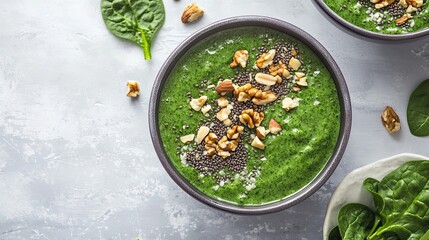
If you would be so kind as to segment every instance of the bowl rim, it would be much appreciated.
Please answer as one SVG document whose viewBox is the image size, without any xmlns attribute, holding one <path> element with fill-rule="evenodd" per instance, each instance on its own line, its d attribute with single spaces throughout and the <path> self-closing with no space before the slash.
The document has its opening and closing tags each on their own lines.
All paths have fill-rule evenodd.
<svg viewBox="0 0 429 240">
<path fill-rule="evenodd" d="M 332 195 L 326 209 L 323 227 L 323 239 L 327 240 L 330 232 L 335 225 L 331 222 L 336 219 L 340 206 L 340 205 L 353 202 L 365 204 L 370 207 L 372 205 L 367 203 L 368 199 L 372 204 L 372 195 L 362 186 L 363 182 L 366 178 L 371 177 L 380 179 L 406 162 L 417 160 L 429 160 L 429 157 L 412 153 L 402 153 L 395 155 L 378 160 L 355 169 L 347 174 L 344 178 L 338 185 Z M 361 188 L 352 190 L 352 188 L 357 185 Z M 351 191 L 352 194 L 345 194 L 344 191 Z"/>
<path fill-rule="evenodd" d="M 245 15 L 247 16 L 234 17 L 221 20 L 213 23 L 199 30 L 184 40 L 170 55 L 164 63 L 155 79 L 150 98 L 149 111 L 149 125 L 152 142 L 161 163 L 169 175 L 183 190 L 196 199 L 205 204 L 218 209 L 231 213 L 251 215 L 273 213 L 288 208 L 300 202 L 311 195 L 321 187 L 331 175 L 339 163 L 344 152 L 350 135 L 352 111 L 348 89 L 344 78 L 338 66 L 332 57 L 324 47 L 315 39 L 307 33 L 295 26 L 281 20 L 268 17 L 252 15 Z M 323 169 L 319 173 L 311 182 L 295 193 L 280 200 L 270 203 L 252 206 L 242 206 L 222 200 L 214 199 L 203 193 L 183 178 L 173 165 L 164 150 L 158 126 L 158 110 L 161 91 L 171 72 L 177 62 L 194 44 L 211 35 L 217 32 L 233 28 L 244 27 L 246 26 L 256 26 L 270 28 L 278 31 L 283 32 L 307 45 L 322 61 L 330 73 L 335 83 L 340 104 L 341 118 L 340 130 L 335 148 L 330 158 Z"/>
<path fill-rule="evenodd" d="M 349 30 L 358 35 L 363 36 L 370 39 L 390 41 L 403 41 L 410 40 L 422 37 L 429 35 L 429 28 L 425 28 L 412 33 L 398 34 L 387 34 L 374 32 L 357 26 L 347 21 L 341 17 L 334 11 L 322 0 L 314 0 L 324 13 L 337 23 L 344 28 Z"/>
</svg>

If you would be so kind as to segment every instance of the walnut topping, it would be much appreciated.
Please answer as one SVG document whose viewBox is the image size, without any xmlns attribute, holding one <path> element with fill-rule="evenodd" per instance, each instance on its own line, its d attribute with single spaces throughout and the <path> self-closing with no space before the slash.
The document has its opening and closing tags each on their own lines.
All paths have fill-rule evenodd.
<svg viewBox="0 0 429 240">
<path fill-rule="evenodd" d="M 200 98 L 196 99 L 192 99 L 190 102 L 190 104 L 193 110 L 198 111 L 200 111 L 202 107 L 206 102 L 207 100 L 207 96 L 201 96 Z"/>
<path fill-rule="evenodd" d="M 215 133 L 209 133 L 205 139 L 205 148 L 206 150 L 205 154 L 207 154 L 209 156 L 213 156 L 216 152 L 217 145 L 218 139 Z"/>
<path fill-rule="evenodd" d="M 264 85 L 271 86 L 277 83 L 277 78 L 268 74 L 262 73 L 257 73 L 255 76 L 255 78 L 256 82 L 257 82 Z"/>
<path fill-rule="evenodd" d="M 282 109 L 283 107 L 286 111 L 290 111 L 290 110 L 295 108 L 299 106 L 299 101 L 302 99 L 297 98 L 291 99 L 293 98 L 286 97 L 282 102 Z"/>
<path fill-rule="evenodd" d="M 252 109 L 246 109 L 248 110 L 243 110 L 240 116 L 239 117 L 240 122 L 249 127 L 250 128 L 258 127 L 263 120 L 265 115 L 264 114 L 263 112 L 259 112 L 255 111 Z"/>
<path fill-rule="evenodd" d="M 408 21 L 408 20 L 412 18 L 411 14 L 407 13 L 405 14 L 400 18 L 396 20 L 395 21 L 396 25 L 402 25 Z"/>
<path fill-rule="evenodd" d="M 243 127 L 242 126 L 234 125 L 234 126 L 230 128 L 227 132 L 227 137 L 230 139 L 238 139 L 240 132 L 239 133 L 238 128 L 241 127 L 241 129 L 243 129 Z M 241 130 L 242 133 L 243 130 L 242 130 Z"/>
<path fill-rule="evenodd" d="M 236 51 L 233 57 L 233 61 L 230 65 L 231 68 L 235 68 L 238 66 L 242 66 L 240 67 L 244 68 L 246 67 L 249 55 L 247 50 L 240 50 Z"/>
<path fill-rule="evenodd" d="M 407 2 L 409 2 L 413 7 L 418 8 L 422 7 L 424 3 L 424 0 L 407 0 Z"/>
<path fill-rule="evenodd" d="M 280 61 L 279 60 L 279 64 L 275 65 L 270 65 L 269 68 L 270 75 L 275 76 L 280 75 L 278 76 L 288 77 L 290 76 L 290 72 L 287 69 L 286 65 Z"/>
<path fill-rule="evenodd" d="M 226 79 L 223 81 L 219 81 L 217 86 L 215 90 L 218 94 L 224 94 L 229 92 L 233 92 L 234 91 L 234 87 L 231 80 L 230 79 Z"/>
<path fill-rule="evenodd" d="M 127 84 L 128 89 L 127 96 L 130 97 L 135 97 L 139 96 L 139 92 L 140 90 L 139 85 L 137 81 L 128 81 Z"/>
<path fill-rule="evenodd" d="M 383 112 L 381 116 L 381 120 L 386 129 L 389 133 L 392 133 L 400 130 L 400 120 L 398 116 L 395 112 L 392 107 L 388 106 L 387 106 Z"/>
<path fill-rule="evenodd" d="M 375 8 L 378 9 L 384 8 L 385 7 L 395 2 L 397 0 L 371 0 L 371 2 L 375 4 Z"/>
<path fill-rule="evenodd" d="M 273 60 L 276 52 L 273 48 L 266 53 L 264 53 L 257 59 L 256 64 L 257 67 L 262 69 L 267 67 L 273 63 Z"/>
<path fill-rule="evenodd" d="M 257 105 L 265 105 L 274 101 L 277 100 L 277 96 L 273 93 L 269 91 L 265 92 L 262 92 L 261 96 L 260 98 L 254 97 L 252 100 L 253 103 Z"/>
<path fill-rule="evenodd" d="M 289 65 L 292 69 L 296 71 L 297 70 L 300 68 L 301 64 L 301 62 L 297 59 L 293 57 L 289 60 Z"/>
<path fill-rule="evenodd" d="M 181 20 L 184 23 L 189 23 L 197 20 L 203 16 L 204 12 L 196 3 L 190 3 L 185 9 L 182 15 Z"/>
</svg>

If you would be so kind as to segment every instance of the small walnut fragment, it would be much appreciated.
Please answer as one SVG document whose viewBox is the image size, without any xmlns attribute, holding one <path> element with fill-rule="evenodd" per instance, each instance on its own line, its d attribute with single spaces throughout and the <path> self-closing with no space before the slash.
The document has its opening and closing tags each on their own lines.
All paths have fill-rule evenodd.
<svg viewBox="0 0 429 240">
<path fill-rule="evenodd" d="M 139 85 L 140 84 L 136 81 L 128 81 L 127 84 L 128 89 L 127 96 L 130 97 L 138 97 L 139 95 L 140 90 Z"/>
<path fill-rule="evenodd" d="M 233 60 L 231 64 L 230 65 L 231 68 L 235 68 L 239 66 L 240 66 L 243 68 L 245 68 L 246 67 L 249 56 L 248 51 L 246 50 L 240 50 L 236 51 L 233 57 Z"/>
<path fill-rule="evenodd" d="M 226 79 L 222 81 L 219 81 L 217 86 L 215 90 L 218 94 L 225 94 L 229 92 L 233 92 L 234 91 L 234 87 L 231 80 L 230 79 Z"/>
<path fill-rule="evenodd" d="M 257 67 L 262 69 L 267 67 L 273 63 L 273 60 L 275 56 L 276 51 L 273 48 L 266 53 L 264 53 L 257 59 L 256 64 Z"/>
<path fill-rule="evenodd" d="M 252 102 L 256 105 L 265 105 L 274 101 L 277 100 L 277 95 L 269 91 L 265 91 L 267 92 L 262 92 L 261 96 L 259 98 L 255 97 L 252 100 Z"/>
<path fill-rule="evenodd" d="M 255 111 L 252 109 L 246 109 L 248 110 L 243 110 L 240 116 L 239 117 L 240 122 L 249 127 L 250 128 L 258 127 L 263 120 L 265 116 L 263 112 L 259 112 Z"/>
<path fill-rule="evenodd" d="M 182 15 L 181 20 L 184 23 L 188 23 L 193 22 L 197 20 L 203 16 L 204 12 L 196 3 L 190 3 L 185 9 Z"/>
<path fill-rule="evenodd" d="M 385 126 L 386 130 L 390 133 L 396 132 L 400 130 L 400 120 L 398 116 L 395 112 L 392 107 L 388 106 L 387 105 L 381 116 L 381 120 L 383 125 Z"/>
<path fill-rule="evenodd" d="M 407 13 L 405 14 L 401 17 L 395 20 L 396 25 L 399 25 L 397 26 L 405 24 L 408 20 L 412 18 L 411 14 Z"/>
<path fill-rule="evenodd" d="M 395 2 L 397 0 L 383 0 L 379 1 L 377 0 L 377 3 L 375 3 L 375 7 L 376 9 L 380 9 L 385 7 Z"/>
</svg>

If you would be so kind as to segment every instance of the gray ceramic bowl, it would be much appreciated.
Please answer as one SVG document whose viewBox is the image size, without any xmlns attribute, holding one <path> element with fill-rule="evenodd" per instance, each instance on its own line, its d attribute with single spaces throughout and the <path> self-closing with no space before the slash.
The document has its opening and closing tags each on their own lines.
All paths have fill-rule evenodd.
<svg viewBox="0 0 429 240">
<path fill-rule="evenodd" d="M 288 23 L 276 19 L 258 16 L 243 16 L 222 20 L 214 23 L 198 31 L 189 37 L 175 49 L 165 62 L 157 76 L 152 90 L 149 111 L 149 119 L 151 135 L 154 147 L 161 162 L 167 172 L 174 181 L 184 190 L 193 197 L 202 202 L 208 205 L 225 211 L 242 214 L 261 214 L 279 211 L 295 205 L 311 195 L 325 183 L 337 166 L 341 159 L 346 147 L 350 133 L 351 125 L 351 108 L 349 94 L 343 75 L 334 60 L 323 46 L 311 36 L 302 30 Z M 163 145 L 158 126 L 158 111 L 160 100 L 160 95 L 170 73 L 180 58 L 196 43 L 213 34 L 225 30 L 245 26 L 257 26 L 274 29 L 285 33 L 299 40 L 311 48 L 322 60 L 327 67 L 334 79 L 340 101 L 341 115 L 341 127 L 336 146 L 332 155 L 325 166 L 312 182 L 302 189 L 294 194 L 276 202 L 254 206 L 242 206 L 212 198 L 201 192 L 185 180 L 181 175 L 174 167 L 164 150 Z"/>
<path fill-rule="evenodd" d="M 401 41 L 410 40 L 421 37 L 429 35 L 429 28 L 423 29 L 415 32 L 403 34 L 387 34 L 379 33 L 367 30 L 363 28 L 358 27 L 342 18 L 335 12 L 322 0 L 313 0 L 323 13 L 333 22 L 339 25 L 344 28 L 350 32 L 368 39 L 390 41 Z"/>
</svg>

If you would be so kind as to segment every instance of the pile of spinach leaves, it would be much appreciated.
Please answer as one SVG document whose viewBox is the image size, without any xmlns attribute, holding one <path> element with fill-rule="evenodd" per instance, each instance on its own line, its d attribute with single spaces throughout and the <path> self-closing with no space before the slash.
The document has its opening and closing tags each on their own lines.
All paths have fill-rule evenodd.
<svg viewBox="0 0 429 240">
<path fill-rule="evenodd" d="M 165 18 L 165 10 L 162 0 L 101 0 L 101 13 L 107 28 L 116 36 L 132 41 L 142 47 L 145 59 L 147 60 L 151 59 L 151 53 L 150 48 L 155 34 L 163 25 Z"/>
<path fill-rule="evenodd" d="M 368 207 L 361 204 L 353 203 L 343 206 L 340 210 L 338 217 L 338 226 L 331 230 L 328 239 L 331 240 L 397 240 L 411 239 L 420 240 L 429 240 L 429 161 L 421 160 L 423 161 L 411 161 L 404 164 L 384 177 L 381 181 L 371 178 L 366 179 L 363 184 L 364 188 L 368 190 L 372 195 L 374 200 L 375 212 Z"/>
</svg>

